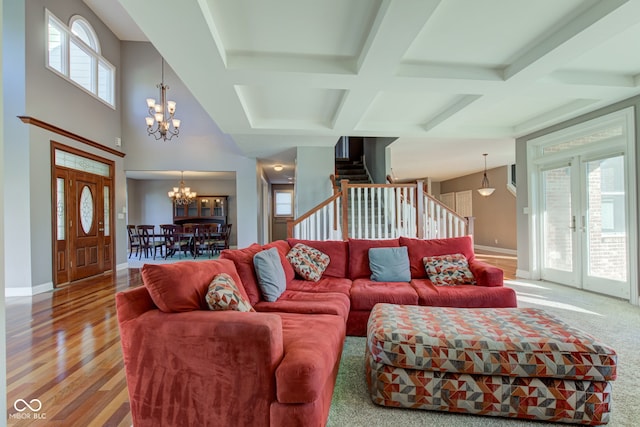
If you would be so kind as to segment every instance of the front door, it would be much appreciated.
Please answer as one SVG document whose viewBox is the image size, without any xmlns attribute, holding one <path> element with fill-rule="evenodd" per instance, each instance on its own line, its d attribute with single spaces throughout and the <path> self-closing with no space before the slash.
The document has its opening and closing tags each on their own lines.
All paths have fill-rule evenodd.
<svg viewBox="0 0 640 427">
<path fill-rule="evenodd" d="M 56 148 L 54 152 L 56 159 L 53 191 L 55 227 L 54 232 L 54 278 L 57 285 L 101 274 L 113 268 L 112 261 L 112 181 L 111 175 L 112 165 L 89 158 L 82 157 L 82 153 L 68 153 Z"/>
<path fill-rule="evenodd" d="M 103 177 L 79 171 L 71 171 L 70 176 L 72 192 L 70 211 L 69 226 L 71 231 L 70 252 L 70 269 L 72 281 L 96 275 L 111 269 L 110 256 L 110 237 L 105 235 L 105 190 L 107 197 L 110 192 L 110 185 L 103 184 Z"/>
</svg>

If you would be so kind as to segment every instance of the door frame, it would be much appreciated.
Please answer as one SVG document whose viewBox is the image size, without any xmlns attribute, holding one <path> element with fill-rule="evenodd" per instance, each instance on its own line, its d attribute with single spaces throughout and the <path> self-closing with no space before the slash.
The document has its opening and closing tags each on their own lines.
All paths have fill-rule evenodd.
<svg viewBox="0 0 640 427">
<path fill-rule="evenodd" d="M 572 155 L 592 157 L 595 153 L 606 153 L 615 151 L 612 147 L 604 145 L 605 141 L 599 147 L 588 150 L 584 149 L 568 150 L 558 153 L 540 157 L 538 153 L 541 147 L 551 145 L 584 135 L 588 135 L 609 125 L 620 123 L 624 125 L 624 144 L 619 144 L 625 157 L 625 181 L 627 197 L 626 204 L 626 224 L 628 236 L 628 280 L 630 288 L 630 302 L 636 305 L 640 304 L 638 285 L 638 267 L 636 262 L 638 254 L 638 226 L 637 189 L 637 172 L 635 143 L 636 139 L 635 119 L 636 115 L 635 107 L 629 107 L 592 119 L 528 141 L 527 146 L 528 199 L 529 213 L 528 218 L 530 234 L 529 263 L 531 267 L 531 278 L 538 281 L 541 276 L 541 244 L 542 240 L 539 214 L 541 207 L 540 201 L 541 193 L 539 171 L 541 164 L 549 164 Z M 582 165 L 578 165 L 578 174 L 581 175 Z M 583 208 L 581 200 L 579 208 L 581 213 Z"/>
<path fill-rule="evenodd" d="M 109 179 L 111 183 L 111 188 L 109 196 L 109 202 L 110 206 L 109 213 L 110 236 L 111 242 L 109 246 L 109 258 L 111 261 L 111 268 L 102 272 L 113 271 L 115 267 L 116 228 L 114 207 L 115 193 L 115 161 L 51 140 L 50 145 L 51 189 L 51 238 L 52 262 L 51 262 L 53 285 L 55 288 L 62 284 L 70 283 L 71 272 L 68 265 L 70 245 L 67 244 L 65 250 L 65 262 L 67 262 L 67 280 L 59 283 L 56 270 L 57 218 L 57 170 L 70 170 L 69 168 L 56 166 L 55 155 L 56 150 L 67 152 L 82 157 L 102 163 L 108 166 L 109 172 L 109 177 L 104 177 Z M 65 199 L 69 195 L 65 190 Z M 69 204 L 65 201 L 65 210 Z M 65 236 L 70 236 L 67 230 Z M 68 214 L 64 217 L 68 220 Z"/>
</svg>

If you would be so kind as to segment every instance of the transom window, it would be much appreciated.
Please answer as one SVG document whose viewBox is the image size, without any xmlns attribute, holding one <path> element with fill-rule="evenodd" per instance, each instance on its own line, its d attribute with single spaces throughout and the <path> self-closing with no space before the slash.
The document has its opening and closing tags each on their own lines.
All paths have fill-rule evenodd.
<svg viewBox="0 0 640 427">
<path fill-rule="evenodd" d="M 72 16 L 68 27 L 47 10 L 46 14 L 47 34 L 47 67 L 59 75 L 68 80 L 114 108 L 115 68 L 100 54 L 100 44 L 95 32 L 89 22 L 84 18 L 78 15 Z"/>
</svg>

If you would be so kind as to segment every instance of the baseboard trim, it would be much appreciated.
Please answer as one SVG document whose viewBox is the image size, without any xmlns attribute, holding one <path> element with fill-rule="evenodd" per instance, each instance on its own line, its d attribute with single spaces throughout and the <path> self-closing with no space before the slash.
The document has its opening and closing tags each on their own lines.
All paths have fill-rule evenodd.
<svg viewBox="0 0 640 427">
<path fill-rule="evenodd" d="M 516 256 L 517 254 L 517 250 L 495 247 L 480 245 L 474 245 L 474 249 L 476 250 L 480 250 L 508 255 L 511 255 Z"/>
<path fill-rule="evenodd" d="M 530 272 L 529 271 L 517 269 L 516 272 L 516 276 L 517 278 L 526 279 L 530 280 L 532 276 Z"/>
<path fill-rule="evenodd" d="M 117 264 L 116 267 L 116 271 L 124 270 L 128 268 L 128 262 L 124 262 L 126 263 Z"/>
<path fill-rule="evenodd" d="M 32 287 L 9 287 L 5 288 L 5 297 L 20 297 L 31 296 L 42 293 L 50 291 L 54 289 L 52 282 L 48 282 L 43 284 Z"/>
</svg>

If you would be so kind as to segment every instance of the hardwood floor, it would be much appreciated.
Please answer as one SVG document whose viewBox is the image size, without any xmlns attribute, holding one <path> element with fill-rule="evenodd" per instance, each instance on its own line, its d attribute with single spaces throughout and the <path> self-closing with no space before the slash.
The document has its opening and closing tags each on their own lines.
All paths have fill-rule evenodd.
<svg viewBox="0 0 640 427">
<path fill-rule="evenodd" d="M 8 425 L 13 426 L 47 425 L 58 426 L 132 426 L 119 335 L 114 296 L 116 292 L 141 285 L 139 269 L 128 269 L 94 278 L 29 298 L 6 298 L 7 348 L 7 391 Z M 479 258 L 505 270 L 505 278 L 515 278 L 516 262 L 515 257 L 479 254 Z M 37 408 L 37 398 L 41 403 L 40 411 L 32 413 L 19 398 Z"/>
</svg>

